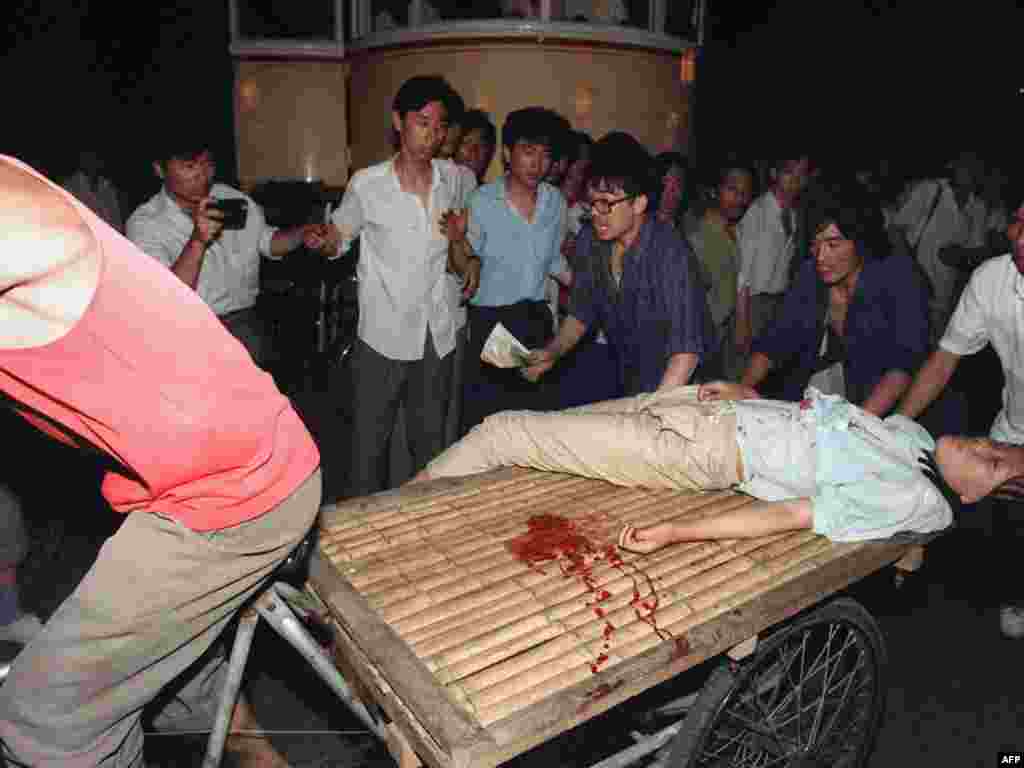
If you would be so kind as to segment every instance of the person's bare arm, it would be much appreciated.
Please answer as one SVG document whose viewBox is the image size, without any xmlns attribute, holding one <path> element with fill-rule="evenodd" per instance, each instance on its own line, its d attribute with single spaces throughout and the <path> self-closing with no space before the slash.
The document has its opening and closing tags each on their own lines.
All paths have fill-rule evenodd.
<svg viewBox="0 0 1024 768">
<path fill-rule="evenodd" d="M 681 353 L 670 356 L 668 365 L 658 386 L 659 390 L 668 389 L 686 385 L 697 366 L 699 361 L 698 355 L 694 353 Z"/>
<path fill-rule="evenodd" d="M 743 287 L 738 293 L 736 309 L 736 318 L 734 344 L 737 350 L 742 354 L 748 354 L 752 342 L 751 295 L 749 287 Z"/>
<path fill-rule="evenodd" d="M 901 397 L 907 390 L 912 380 L 909 374 L 901 370 L 890 370 L 885 373 L 877 383 L 867 399 L 859 407 L 883 419 L 895 406 Z"/>
<path fill-rule="evenodd" d="M 619 543 L 624 549 L 640 553 L 648 553 L 673 543 L 729 539 L 756 538 L 782 532 L 812 528 L 813 522 L 813 503 L 809 497 L 780 501 L 758 501 L 719 513 L 700 518 L 669 522 L 643 528 L 626 525 L 619 534 Z"/>
<path fill-rule="evenodd" d="M 931 404 L 947 385 L 960 361 L 960 356 L 940 348 L 933 352 L 915 377 L 908 390 L 901 400 L 897 410 L 901 414 L 914 420 Z"/>
<path fill-rule="evenodd" d="M 772 365 L 771 360 L 764 354 L 756 351 L 752 356 L 749 364 L 741 379 L 741 383 L 746 386 L 755 389 L 764 381 L 771 369 Z"/>
<path fill-rule="evenodd" d="M 570 314 L 565 319 L 560 326 L 558 335 L 544 348 L 532 351 L 529 358 L 529 366 L 525 369 L 524 376 L 531 381 L 536 381 L 555 365 L 558 359 L 574 349 L 587 330 L 587 326 Z"/>
<path fill-rule="evenodd" d="M 0 163 L 0 240 L 3 244 L 5 257 L 0 260 L 0 296 L 16 286 L 42 279 L 69 267 L 88 256 L 95 243 L 93 236 L 77 211 L 39 180 L 9 163 Z"/>
<path fill-rule="evenodd" d="M 170 266 L 170 270 L 183 282 L 195 291 L 198 281 L 207 249 L 221 234 L 223 228 L 222 213 L 207 208 L 211 198 L 207 197 L 199 201 L 191 212 L 194 224 L 192 233 L 179 255 Z"/>
</svg>

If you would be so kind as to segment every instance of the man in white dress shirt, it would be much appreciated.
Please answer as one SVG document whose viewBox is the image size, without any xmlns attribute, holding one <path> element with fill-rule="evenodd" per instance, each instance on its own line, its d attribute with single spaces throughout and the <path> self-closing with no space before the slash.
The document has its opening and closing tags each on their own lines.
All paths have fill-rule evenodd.
<svg viewBox="0 0 1024 768">
<path fill-rule="evenodd" d="M 448 240 L 441 229 L 443 216 L 464 205 L 460 173 L 452 161 L 435 158 L 438 148 L 446 136 L 448 111 L 457 101 L 449 84 L 439 76 L 416 76 L 403 83 L 393 100 L 392 123 L 399 136 L 399 151 L 393 158 L 355 173 L 321 245 L 330 254 L 345 252 L 360 238 L 358 339 L 349 360 L 352 379 L 352 443 L 348 495 L 363 495 L 376 492 L 402 479 L 387 477 L 388 450 L 399 406 L 404 404 L 407 442 L 416 472 L 444 448 L 444 426 L 450 397 L 454 354 L 463 298 L 473 294 L 479 278 L 479 260 L 473 261 L 463 279 L 448 271 Z"/>
<path fill-rule="evenodd" d="M 161 149 L 152 167 L 163 183 L 161 190 L 131 214 L 126 226 L 126 235 L 139 248 L 165 265 L 204 300 L 234 336 L 245 346 L 257 364 L 265 364 L 269 356 L 269 346 L 264 324 L 256 309 L 259 286 L 260 257 L 279 259 L 299 247 L 315 227 L 308 225 L 285 230 L 269 226 L 259 205 L 239 190 L 222 183 L 214 183 L 215 165 L 206 138 L 175 131 Z M 242 200 L 248 205 L 244 225 L 239 229 L 226 229 L 223 214 L 214 208 L 214 200 Z"/>
<path fill-rule="evenodd" d="M 809 179 L 811 162 L 806 154 L 794 154 L 781 157 L 772 167 L 770 188 L 750 205 L 737 227 L 739 262 L 735 341 L 738 354 L 744 361 L 748 357 L 753 339 L 765 329 L 772 319 L 788 286 L 791 262 L 796 248 L 797 228 L 796 204 Z"/>
<path fill-rule="evenodd" d="M 1004 373 L 1003 406 L 992 425 L 989 436 L 996 441 L 1024 445 L 1024 205 L 1020 205 L 1011 220 L 1007 232 L 1013 251 L 1003 256 L 987 260 L 973 272 L 937 349 L 920 370 L 899 406 L 899 413 L 915 419 L 947 386 L 963 356 L 975 354 L 991 344 L 1000 359 Z M 1020 588 L 1018 539 L 1003 530 L 993 537 L 995 546 L 1001 550 L 988 560 L 996 570 L 997 576 L 995 587 L 1004 593 L 1003 597 L 1020 601 L 1024 593 Z M 1024 602 L 1007 602 L 1000 607 L 1000 623 L 1005 635 L 1016 638 L 1024 637 Z M 994 509 L 994 521 L 1000 525 L 1019 519 L 1018 503 Z"/>
</svg>

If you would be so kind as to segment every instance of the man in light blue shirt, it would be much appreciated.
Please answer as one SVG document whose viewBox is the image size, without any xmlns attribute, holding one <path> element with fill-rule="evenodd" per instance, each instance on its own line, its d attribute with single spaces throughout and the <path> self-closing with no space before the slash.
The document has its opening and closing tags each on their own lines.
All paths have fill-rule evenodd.
<svg viewBox="0 0 1024 768">
<path fill-rule="evenodd" d="M 548 386 L 527 382 L 518 371 L 496 369 L 480 361 L 480 353 L 487 337 L 499 321 L 528 348 L 542 347 L 553 335 L 554 321 L 548 302 L 549 289 L 558 290 L 551 276 L 565 271 L 560 248 L 567 229 L 567 206 L 559 190 L 543 182 L 551 163 L 551 149 L 569 129 L 568 121 L 551 111 L 537 106 L 512 112 L 503 126 L 502 135 L 506 174 L 496 181 L 479 188 L 470 202 L 467 233 L 461 247 L 469 247 L 481 263 L 479 288 L 469 307 L 469 338 L 464 375 L 464 432 L 492 413 L 512 408 L 544 411 L 553 405 Z"/>
</svg>

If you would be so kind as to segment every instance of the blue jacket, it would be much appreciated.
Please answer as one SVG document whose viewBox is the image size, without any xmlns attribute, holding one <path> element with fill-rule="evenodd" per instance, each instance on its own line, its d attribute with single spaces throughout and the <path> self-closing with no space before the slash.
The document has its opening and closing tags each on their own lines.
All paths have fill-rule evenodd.
<svg viewBox="0 0 1024 768">
<path fill-rule="evenodd" d="M 844 369 L 848 400 L 856 405 L 864 402 L 883 375 L 892 370 L 900 370 L 912 375 L 922 363 L 928 351 L 928 326 L 927 289 L 909 261 L 895 256 L 882 260 L 866 259 L 847 313 L 845 337 L 847 355 Z M 763 353 L 781 370 L 783 377 L 782 399 L 799 401 L 813 373 L 824 329 L 824 321 L 828 303 L 828 288 L 819 279 L 812 259 L 802 265 L 773 323 L 753 344 L 754 351 Z"/>
</svg>

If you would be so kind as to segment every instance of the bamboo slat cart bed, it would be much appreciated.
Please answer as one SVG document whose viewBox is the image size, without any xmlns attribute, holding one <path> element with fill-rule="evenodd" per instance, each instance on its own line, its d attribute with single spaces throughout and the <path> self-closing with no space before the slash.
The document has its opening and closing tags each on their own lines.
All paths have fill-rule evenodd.
<svg viewBox="0 0 1024 768">
<path fill-rule="evenodd" d="M 729 492 L 696 494 L 617 487 L 600 481 L 523 469 L 505 469 L 470 478 L 434 481 L 324 507 L 318 549 L 311 562 L 310 589 L 328 610 L 337 634 L 336 660 L 344 675 L 390 718 L 395 736 L 434 768 L 496 766 L 691 667 L 743 644 L 773 626 L 879 569 L 900 560 L 913 570 L 922 551 L 915 539 L 838 545 L 807 531 L 754 540 L 707 542 L 673 546 L 642 557 L 599 542 L 583 561 L 570 555 L 559 562 L 525 562 L 512 543 L 529 535 L 531 519 L 569 521 L 571 529 L 602 543 L 626 521 L 642 525 L 686 515 L 702 515 L 750 501 L 747 497 Z"/>
</svg>

